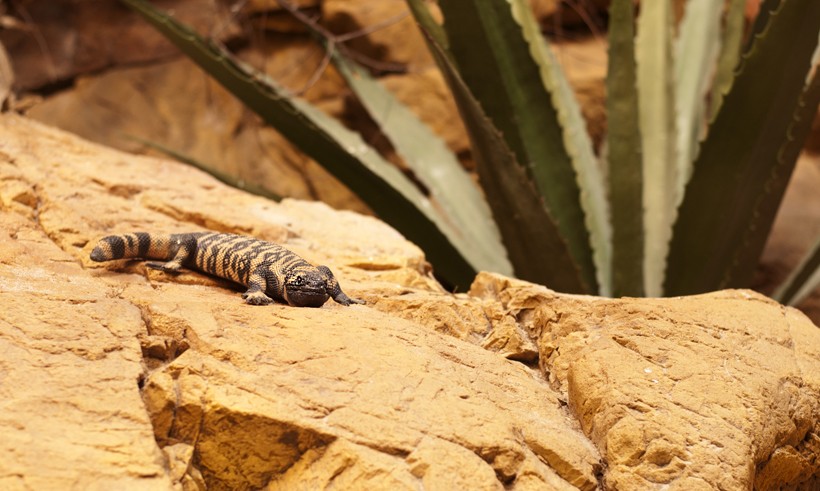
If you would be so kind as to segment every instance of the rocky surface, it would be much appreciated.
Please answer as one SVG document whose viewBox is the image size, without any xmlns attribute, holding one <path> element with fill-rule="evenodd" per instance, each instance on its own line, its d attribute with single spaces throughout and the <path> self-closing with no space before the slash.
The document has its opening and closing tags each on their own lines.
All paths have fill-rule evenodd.
<svg viewBox="0 0 820 491">
<path fill-rule="evenodd" d="M 500 487 L 502 482 L 593 489 L 600 469 L 598 453 L 545 382 L 522 365 L 424 326 L 369 307 L 326 305 L 323 309 L 253 308 L 244 304 L 235 288 L 191 272 L 172 280 L 136 262 L 100 267 L 86 258 L 96 238 L 120 230 L 189 230 L 203 227 L 250 234 L 281 242 L 311 260 L 329 264 L 349 293 L 374 302 L 377 295 L 401 296 L 415 290 L 446 296 L 432 279 L 420 251 L 374 218 L 333 211 L 321 204 L 289 201 L 279 205 L 227 188 L 205 175 L 177 164 L 129 156 L 95 146 L 13 115 L 0 122 L 2 162 L 3 303 L 15 306 L 2 312 L 2 341 L 21 353 L 18 363 L 5 360 L 13 384 L 4 385 L 3 429 L 13 456 L 0 464 L 7 488 L 49 486 L 43 475 L 84 487 L 89 484 L 157 487 L 203 483 L 217 489 L 275 487 L 309 478 L 316 483 L 344 482 L 436 487 L 461 481 L 468 488 Z M 94 370 L 63 368 L 59 358 L 100 360 Z M 83 434 L 88 452 L 59 452 L 60 444 L 70 448 L 77 433 Z M 34 433 L 27 417 L 30 407 L 41 407 L 42 431 Z M 41 462 L 38 449 L 53 447 L 62 458 Z M 142 468 L 129 449 L 144 449 Z M 45 347 L 31 340 L 55 338 Z M 38 300 L 20 303 L 22 292 Z M 121 439 L 105 441 L 110 432 Z"/>
<path fill-rule="evenodd" d="M 154 61 L 176 54 L 176 49 L 142 19 L 117 1 L 63 0 L 52 0 L 48 2 L 29 2 L 21 1 L 5 2 L 0 15 L 4 16 L 3 29 L 0 29 L 0 41 L 13 55 L 13 67 L 16 74 L 16 89 L 30 90 L 63 85 L 77 75 L 94 72 L 117 65 Z M 172 10 L 179 18 L 201 30 L 223 40 L 240 33 L 235 17 L 231 15 L 226 3 L 215 0 L 161 0 L 156 3 L 158 7 Z"/>
<path fill-rule="evenodd" d="M 291 489 L 295 486 L 383 489 L 643 489 L 667 485 L 669 489 L 767 489 L 820 484 L 820 330 L 799 313 L 746 290 L 675 299 L 606 299 L 558 294 L 543 287 L 487 273 L 479 274 L 469 292 L 452 296 L 437 286 L 420 251 L 377 219 L 293 199 L 278 204 L 244 194 L 181 164 L 118 153 L 12 114 L 0 117 L 0 386 L 0 489 L 171 489 Z M 349 294 L 366 299 L 368 305 L 345 307 L 330 303 L 319 309 L 246 306 L 233 286 L 189 271 L 173 278 L 135 261 L 95 264 L 87 256 L 99 236 L 123 230 L 187 231 L 204 228 L 249 234 L 283 243 L 310 260 L 330 265 Z"/>
<path fill-rule="evenodd" d="M 540 367 L 553 388 L 565 394 L 571 410 L 600 451 L 607 466 L 604 482 L 611 489 L 645 489 L 665 483 L 672 489 L 772 489 L 799 482 L 810 487 L 820 482 L 818 422 L 820 418 L 820 372 L 815 368 L 820 362 L 820 332 L 799 311 L 783 307 L 752 291 L 729 291 L 672 299 L 593 299 L 559 294 L 522 282 L 484 274 L 476 280 L 470 295 L 499 300 L 537 342 Z"/>
<path fill-rule="evenodd" d="M 367 208 L 323 168 L 299 152 L 274 130 L 261 125 L 258 118 L 191 62 L 184 59 L 176 59 L 150 65 L 111 70 L 104 74 L 78 78 L 74 88 L 55 95 L 30 109 L 30 116 L 96 141 L 132 152 L 160 153 L 143 143 L 151 142 L 262 187 L 281 196 L 323 200 L 337 207 L 363 211 Z M 281 40 L 275 49 L 259 48 L 247 57 L 260 65 L 265 58 L 278 61 L 264 64 L 273 77 L 293 87 L 303 87 L 312 72 L 303 68 L 294 72 L 291 60 L 300 59 L 307 65 L 319 65 L 323 56 L 318 48 L 304 42 Z M 313 103 L 321 104 L 331 99 L 330 93 L 339 91 L 341 80 L 327 75 L 322 82 L 312 85 L 305 97 Z M 83 118 L 76 118 L 77 113 L 88 114 Z"/>
</svg>

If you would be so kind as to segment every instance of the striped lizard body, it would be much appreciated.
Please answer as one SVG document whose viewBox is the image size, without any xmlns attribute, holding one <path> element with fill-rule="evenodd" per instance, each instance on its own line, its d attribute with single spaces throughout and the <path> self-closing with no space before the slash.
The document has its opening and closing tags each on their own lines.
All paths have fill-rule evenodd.
<svg viewBox="0 0 820 491">
<path fill-rule="evenodd" d="M 247 286 L 247 291 L 242 295 L 248 304 L 264 305 L 276 300 L 300 307 L 320 307 L 330 298 L 345 306 L 363 301 L 348 297 L 342 290 L 330 269 L 325 266 L 314 266 L 296 254 L 276 244 L 249 237 L 225 233 L 203 232 L 172 234 L 155 234 L 139 232 L 103 237 L 89 255 L 91 259 L 98 262 L 127 258 L 156 259 L 165 263 L 146 263 L 149 267 L 171 273 L 178 273 L 182 267 L 207 273 Z"/>
</svg>

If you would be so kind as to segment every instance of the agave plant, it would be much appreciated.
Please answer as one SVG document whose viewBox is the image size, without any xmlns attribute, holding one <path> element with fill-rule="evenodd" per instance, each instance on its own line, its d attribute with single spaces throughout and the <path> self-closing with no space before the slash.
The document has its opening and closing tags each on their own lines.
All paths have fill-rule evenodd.
<svg viewBox="0 0 820 491">
<path fill-rule="evenodd" d="M 383 159 L 356 134 L 234 58 L 229 52 L 140 0 L 120 0 L 142 14 L 185 53 L 270 124 L 352 189 L 381 217 L 423 248 L 439 275 L 453 285 L 466 287 L 479 269 L 511 274 L 561 291 L 613 295 L 674 295 L 748 286 L 820 99 L 820 78 L 811 65 L 817 63 L 820 3 L 815 0 L 765 0 L 744 47 L 744 0 L 730 0 L 727 8 L 713 0 L 689 0 L 679 26 L 674 24 L 671 0 L 643 2 L 638 16 L 631 0 L 612 0 L 609 25 L 608 134 L 602 153 L 596 154 L 574 95 L 526 0 L 438 0 L 444 23 L 437 23 L 424 0 L 406 0 L 452 92 L 469 134 L 481 186 L 481 192 L 444 144 L 361 67 L 333 49 L 332 60 L 424 189 Z M 784 299 L 811 289 L 820 256 L 816 249 L 782 289 Z"/>
</svg>

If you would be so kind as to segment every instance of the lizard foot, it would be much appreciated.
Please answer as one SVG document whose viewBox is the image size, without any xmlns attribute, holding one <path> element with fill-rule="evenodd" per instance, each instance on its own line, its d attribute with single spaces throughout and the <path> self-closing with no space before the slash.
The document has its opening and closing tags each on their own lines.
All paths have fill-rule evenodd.
<svg viewBox="0 0 820 491">
<path fill-rule="evenodd" d="M 266 305 L 272 303 L 272 299 L 259 290 L 254 292 L 246 292 L 241 296 L 248 304 L 255 305 Z"/>
<path fill-rule="evenodd" d="M 336 302 L 342 305 L 347 306 L 354 304 L 365 304 L 366 302 L 360 299 L 349 297 L 343 293 L 333 298 Z"/>
</svg>

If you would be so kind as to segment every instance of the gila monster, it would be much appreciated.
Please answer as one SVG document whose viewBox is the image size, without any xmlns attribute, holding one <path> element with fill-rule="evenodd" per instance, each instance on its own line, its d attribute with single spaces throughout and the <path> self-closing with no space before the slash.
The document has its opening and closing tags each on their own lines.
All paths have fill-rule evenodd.
<svg viewBox="0 0 820 491">
<path fill-rule="evenodd" d="M 330 269 L 325 266 L 314 266 L 296 254 L 279 245 L 250 237 L 224 233 L 206 232 L 171 234 L 155 234 L 139 232 L 120 235 L 113 235 L 102 238 L 90 254 L 91 260 L 99 262 L 127 258 L 153 259 L 167 261 L 163 263 L 146 263 L 149 267 L 171 273 L 178 273 L 183 266 L 217 276 L 246 286 L 247 290 L 242 296 L 248 304 L 263 305 L 271 303 L 275 299 L 298 307 L 320 307 L 330 298 L 345 306 L 364 301 L 348 297 L 342 290 Z"/>
</svg>

